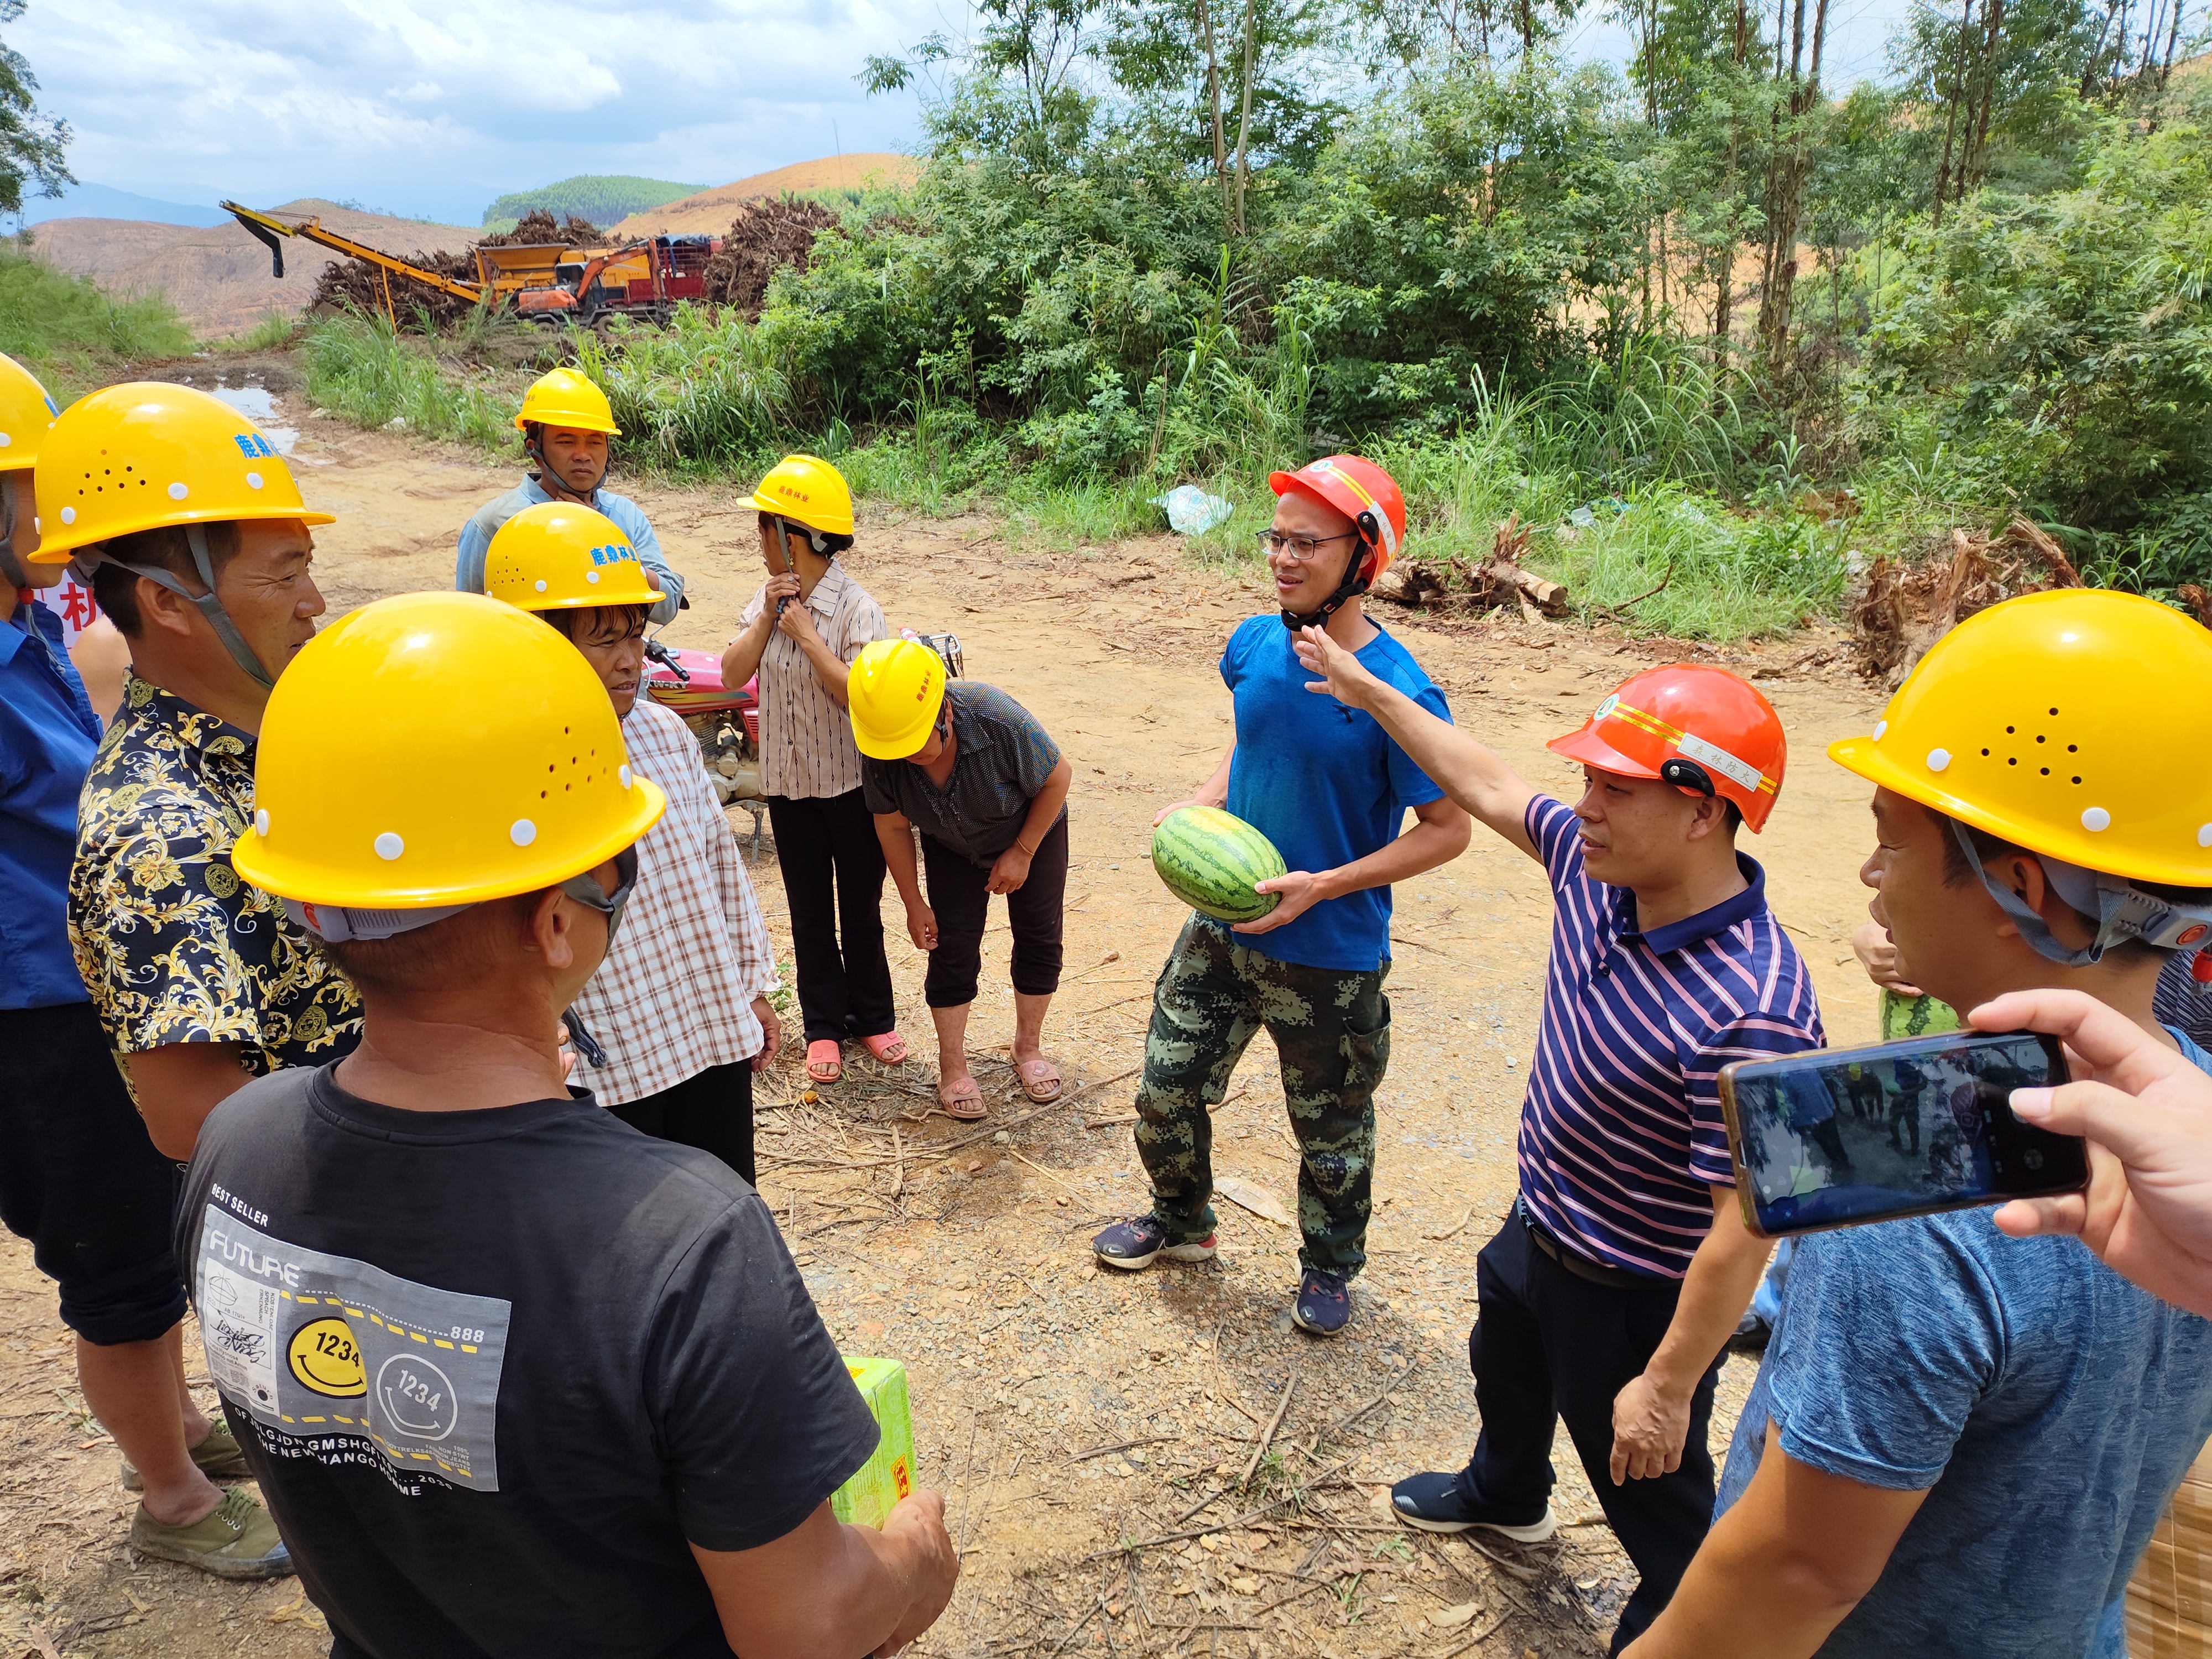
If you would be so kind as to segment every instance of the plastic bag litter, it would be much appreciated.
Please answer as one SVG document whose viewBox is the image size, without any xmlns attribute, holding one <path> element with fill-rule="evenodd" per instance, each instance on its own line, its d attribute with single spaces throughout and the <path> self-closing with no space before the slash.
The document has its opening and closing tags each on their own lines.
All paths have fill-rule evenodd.
<svg viewBox="0 0 2212 1659">
<path fill-rule="evenodd" d="M 1207 493 L 1193 484 L 1180 485 L 1160 496 L 1151 498 L 1151 503 L 1164 509 L 1172 531 L 1188 537 L 1202 534 L 1226 520 L 1233 512 L 1231 502 Z"/>
</svg>

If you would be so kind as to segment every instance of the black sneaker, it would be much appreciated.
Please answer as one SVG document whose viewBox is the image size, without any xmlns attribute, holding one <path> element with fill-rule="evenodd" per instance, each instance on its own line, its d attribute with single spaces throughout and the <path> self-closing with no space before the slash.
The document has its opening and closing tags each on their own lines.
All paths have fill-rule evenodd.
<svg viewBox="0 0 2212 1659">
<path fill-rule="evenodd" d="M 1124 1271 L 1140 1271 L 1162 1255 L 1175 1261 L 1196 1262 L 1212 1259 L 1217 1253 L 1216 1235 L 1210 1234 L 1201 1240 L 1179 1243 L 1168 1243 L 1164 1227 L 1154 1218 L 1148 1215 L 1114 1224 L 1095 1237 L 1091 1245 L 1100 1263 Z"/>
<path fill-rule="evenodd" d="M 1513 1508 L 1471 1502 L 1466 1498 L 1457 1473 L 1422 1473 L 1397 1482 L 1392 1488 L 1392 1507 L 1398 1518 L 1411 1527 L 1436 1533 L 1454 1534 L 1477 1528 L 1490 1530 L 1518 1542 L 1536 1543 L 1553 1536 L 1557 1523 L 1547 1503 Z"/>
<path fill-rule="evenodd" d="M 1333 1337 L 1341 1333 L 1351 1321 L 1352 1308 L 1348 1280 L 1345 1276 L 1322 1270 L 1306 1269 L 1292 1307 L 1292 1319 L 1298 1327 L 1316 1336 Z"/>
</svg>

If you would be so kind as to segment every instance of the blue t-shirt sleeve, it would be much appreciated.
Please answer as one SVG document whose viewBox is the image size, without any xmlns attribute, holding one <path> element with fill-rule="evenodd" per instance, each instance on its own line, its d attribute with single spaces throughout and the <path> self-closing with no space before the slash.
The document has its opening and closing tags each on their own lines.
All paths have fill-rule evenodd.
<svg viewBox="0 0 2212 1659">
<path fill-rule="evenodd" d="M 1249 618 L 1233 630 L 1225 646 L 1219 665 L 1219 672 L 1224 684 L 1233 694 L 1247 675 L 1246 665 L 1254 636 L 1254 623 L 1266 618 Z"/>
<path fill-rule="evenodd" d="M 1926 1491 L 1940 1478 L 1976 1404 L 1999 1377 L 2007 1349 L 2003 1316 L 1992 1285 L 1941 1218 L 1911 1218 L 1806 1237 L 1793 1256 L 1784 1316 L 1767 1358 L 1768 1407 L 1784 1451 L 1798 1462 L 1872 1486 L 1895 1491 Z"/>
<path fill-rule="evenodd" d="M 602 492 L 602 504 L 617 509 L 608 514 L 617 521 L 629 540 L 641 564 L 654 572 L 659 581 L 662 597 L 649 609 L 649 622 L 662 625 L 674 619 L 680 609 L 684 586 L 683 578 L 671 568 L 651 525 L 641 509 L 625 497 L 611 497 Z"/>
<path fill-rule="evenodd" d="M 484 592 L 486 562 L 490 535 L 475 515 L 464 524 L 459 535 L 454 586 L 457 592 L 480 593 Z"/>
<path fill-rule="evenodd" d="M 1443 798 L 1445 792 L 1412 760 L 1395 740 L 1386 739 L 1388 771 L 1392 793 L 1402 806 L 1417 806 Z M 1450 723 L 1450 710 L 1442 691 L 1431 684 L 1409 693 L 1422 708 Z"/>
</svg>

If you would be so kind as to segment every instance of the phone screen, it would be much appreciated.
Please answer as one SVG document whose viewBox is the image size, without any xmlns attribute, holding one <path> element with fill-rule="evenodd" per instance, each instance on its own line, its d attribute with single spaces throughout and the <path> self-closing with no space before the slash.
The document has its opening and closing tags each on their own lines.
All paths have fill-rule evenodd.
<svg viewBox="0 0 2212 1659">
<path fill-rule="evenodd" d="M 1802 1232 L 2079 1188 L 2088 1178 L 2083 1143 L 2025 1123 L 2010 1111 L 2012 1089 L 2064 1083 L 2068 1076 L 2058 1040 L 2030 1032 L 1993 1036 L 1946 1035 L 1849 1051 L 1814 1051 L 1778 1060 L 1739 1064 L 1723 1070 L 1721 1091 L 1747 1219 L 1762 1234 Z"/>
</svg>

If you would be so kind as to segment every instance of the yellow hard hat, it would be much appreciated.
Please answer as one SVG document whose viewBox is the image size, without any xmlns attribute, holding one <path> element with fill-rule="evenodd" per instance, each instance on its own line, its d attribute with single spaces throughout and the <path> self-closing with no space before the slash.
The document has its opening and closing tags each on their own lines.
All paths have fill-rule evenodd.
<svg viewBox="0 0 2212 1659">
<path fill-rule="evenodd" d="M 519 429 L 532 422 L 621 435 L 606 395 L 592 379 L 579 370 L 563 367 L 544 374 L 527 389 L 514 424 Z"/>
<path fill-rule="evenodd" d="M 582 657 L 552 630 L 507 605 L 476 594 L 418 592 L 385 599 L 351 611 L 299 651 L 269 698 L 257 750 L 254 822 L 231 854 L 236 873 L 263 890 L 310 904 L 398 910 L 461 905 L 540 890 L 595 868 L 638 841 L 659 817 L 666 802 L 659 787 L 630 770 L 613 704 Z"/>
<path fill-rule="evenodd" d="M 42 439 L 59 411 L 41 383 L 14 359 L 0 353 L 0 471 L 23 471 L 35 465 Z"/>
<path fill-rule="evenodd" d="M 879 759 L 902 759 L 920 750 L 936 720 L 945 696 L 944 661 L 930 648 L 909 639 L 879 640 L 864 647 L 850 669 L 848 680 L 848 707 L 857 746 L 863 755 Z"/>
<path fill-rule="evenodd" d="M 32 562 L 65 563 L 76 550 L 132 533 L 164 526 L 246 520 L 289 520 L 313 526 L 333 523 L 333 514 L 307 511 L 286 465 L 265 437 L 243 416 L 205 392 L 167 383 L 142 382 L 108 386 L 73 404 L 56 418 L 40 447 L 35 483 L 41 540 Z"/>
<path fill-rule="evenodd" d="M 662 596 L 651 586 L 626 535 L 612 521 L 595 510 L 565 502 L 546 502 L 528 507 L 507 520 L 492 538 L 486 553 L 484 590 L 489 596 L 531 611 L 610 605 L 654 605 Z"/>
<path fill-rule="evenodd" d="M 2108 875 L 2184 887 L 2212 887 L 2212 799 L 2189 782 L 2195 757 L 2212 750 L 2212 707 L 2202 692 L 2212 681 L 2212 631 L 2152 599 L 2103 590 L 2063 589 L 2021 595 L 1963 621 L 1933 644 L 1893 698 L 1872 735 L 1831 744 L 1829 756 L 1849 770 L 1961 822 L 2035 853 Z"/>
<path fill-rule="evenodd" d="M 805 453 L 787 455 L 764 476 L 751 501 L 759 511 L 773 514 L 823 532 L 850 536 L 854 526 L 849 486 L 837 469 L 824 460 Z"/>
</svg>

